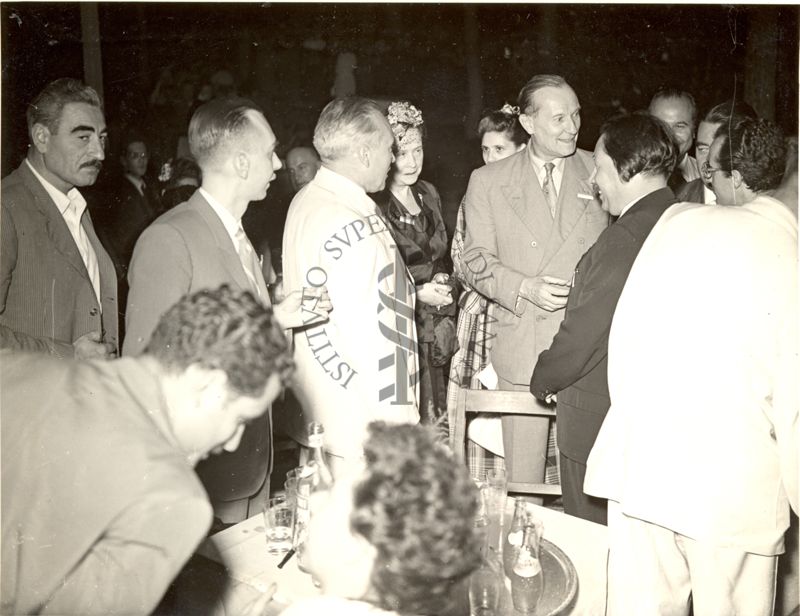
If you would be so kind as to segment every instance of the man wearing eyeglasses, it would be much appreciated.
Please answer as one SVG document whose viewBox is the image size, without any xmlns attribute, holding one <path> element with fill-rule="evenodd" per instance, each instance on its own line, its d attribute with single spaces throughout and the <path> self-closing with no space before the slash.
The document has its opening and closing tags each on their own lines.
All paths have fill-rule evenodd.
<svg viewBox="0 0 800 616">
<path fill-rule="evenodd" d="M 112 190 L 112 205 L 107 227 L 109 235 L 110 250 L 119 270 L 126 274 L 136 241 L 141 233 L 157 216 L 160 210 L 157 191 L 147 176 L 149 153 L 144 137 L 132 132 L 125 135 L 119 160 L 123 171 Z"/>
<path fill-rule="evenodd" d="M 716 198 L 711 188 L 711 178 L 702 171 L 708 160 L 710 147 L 715 135 L 721 126 L 732 126 L 745 117 L 756 118 L 757 114 L 753 108 L 746 102 L 732 99 L 715 106 L 708 112 L 700 123 L 697 130 L 695 153 L 697 163 L 701 171 L 700 177 L 688 182 L 679 188 L 676 194 L 678 201 L 709 204 L 716 202 Z"/>
<path fill-rule="evenodd" d="M 784 550 L 784 535 L 790 523 L 790 507 L 798 511 L 798 372 L 798 338 L 797 215 L 772 196 L 784 176 L 786 152 L 781 131 L 771 122 L 749 118 L 717 131 L 705 167 L 719 205 L 675 204 L 661 217 L 639 252 L 616 307 L 608 344 L 608 381 L 611 404 L 589 458 L 584 489 L 588 494 L 609 499 L 608 614 L 723 614 L 772 615 L 777 559 Z"/>
</svg>

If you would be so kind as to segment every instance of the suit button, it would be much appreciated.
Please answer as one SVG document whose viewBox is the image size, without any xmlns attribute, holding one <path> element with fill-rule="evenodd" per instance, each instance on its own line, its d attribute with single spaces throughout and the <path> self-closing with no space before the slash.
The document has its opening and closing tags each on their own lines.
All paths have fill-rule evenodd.
<svg viewBox="0 0 800 616">
<path fill-rule="evenodd" d="M 584 238 L 578 238 L 578 243 L 579 245 L 583 245 L 585 241 Z"/>
<path fill-rule="evenodd" d="M 535 241 L 531 241 L 531 244 L 530 242 L 531 247 L 535 247 L 537 246 L 537 242 L 534 240 Z"/>
<path fill-rule="evenodd" d="M 95 307 L 89 311 L 90 316 L 97 316 L 98 312 L 98 309 Z"/>
</svg>

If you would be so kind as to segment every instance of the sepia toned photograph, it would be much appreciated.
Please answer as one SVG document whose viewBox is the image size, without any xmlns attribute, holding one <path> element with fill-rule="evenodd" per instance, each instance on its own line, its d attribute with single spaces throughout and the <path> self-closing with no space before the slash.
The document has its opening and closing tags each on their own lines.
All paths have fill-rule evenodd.
<svg viewBox="0 0 800 616">
<path fill-rule="evenodd" d="M 800 11 L 794 4 L 233 2 L 10 2 L 0 2 L 0 178 L 0 614 L 207 616 L 800 616 L 800 335 L 797 160 Z"/>
</svg>

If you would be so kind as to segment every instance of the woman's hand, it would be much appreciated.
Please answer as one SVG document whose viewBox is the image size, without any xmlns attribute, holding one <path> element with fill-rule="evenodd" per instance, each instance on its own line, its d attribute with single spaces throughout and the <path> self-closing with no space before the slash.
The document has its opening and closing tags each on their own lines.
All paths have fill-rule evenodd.
<svg viewBox="0 0 800 616">
<path fill-rule="evenodd" d="M 453 299 L 451 295 L 451 289 L 448 285 L 430 282 L 416 287 L 417 299 L 425 304 L 437 307 L 446 306 L 452 303 Z"/>
</svg>

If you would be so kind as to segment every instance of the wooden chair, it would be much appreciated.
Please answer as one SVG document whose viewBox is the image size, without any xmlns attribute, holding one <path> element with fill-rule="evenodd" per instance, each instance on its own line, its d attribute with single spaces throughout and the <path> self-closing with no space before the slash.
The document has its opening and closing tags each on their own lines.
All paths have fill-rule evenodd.
<svg viewBox="0 0 800 616">
<path fill-rule="evenodd" d="M 556 413 L 555 408 L 543 408 L 529 392 L 519 391 L 480 390 L 459 388 L 455 413 L 451 419 L 450 446 L 458 460 L 463 461 L 465 456 L 466 436 L 466 413 L 489 413 L 506 415 L 511 414 L 555 417 Z M 538 483 L 508 482 L 507 489 L 509 493 L 514 492 L 543 495 L 561 495 L 561 485 Z"/>
</svg>

